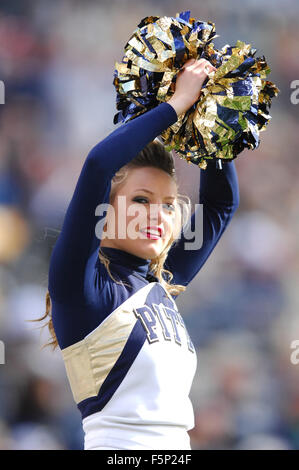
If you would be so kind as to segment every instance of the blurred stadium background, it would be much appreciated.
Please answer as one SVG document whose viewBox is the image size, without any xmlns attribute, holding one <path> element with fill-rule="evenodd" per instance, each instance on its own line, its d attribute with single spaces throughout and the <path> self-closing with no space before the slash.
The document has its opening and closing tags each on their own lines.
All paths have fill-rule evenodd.
<svg viewBox="0 0 299 470">
<path fill-rule="evenodd" d="M 299 3 L 295 0 L 244 0 L 236 5 L 234 0 L 185 1 L 149 0 L 51 0 L 0 0 L 0 79 L 5 83 L 5 104 L 0 106 L 0 338 L 5 344 L 5 364 L 0 364 L 0 449 L 82 449 L 83 441 L 80 417 L 71 394 L 59 350 L 40 349 L 48 339 L 48 332 L 25 320 L 44 315 L 49 258 L 83 163 L 90 148 L 114 129 L 115 91 L 112 82 L 115 61 L 121 60 L 125 43 L 142 18 L 152 15 L 172 15 L 189 9 L 194 18 L 215 22 L 218 38 L 213 42 L 217 48 L 243 40 L 257 49 L 257 56 L 265 56 L 272 71 L 269 77 L 281 91 L 269 111 L 272 117 L 267 130 L 261 134 L 261 144 L 255 151 L 245 150 L 235 161 L 239 177 L 241 204 L 230 225 L 205 265 L 184 294 L 177 301 L 198 352 L 198 367 L 191 394 L 196 416 L 196 426 L 190 433 L 193 449 L 299 449 L 299 366 L 291 362 L 291 342 L 299 339 L 299 256 L 298 245 L 299 221 L 297 204 L 299 199 L 298 116 L 299 105 L 291 104 L 291 82 L 299 78 Z M 197 202 L 200 170 L 177 158 L 177 168 L 182 182 L 180 190 Z"/>
</svg>

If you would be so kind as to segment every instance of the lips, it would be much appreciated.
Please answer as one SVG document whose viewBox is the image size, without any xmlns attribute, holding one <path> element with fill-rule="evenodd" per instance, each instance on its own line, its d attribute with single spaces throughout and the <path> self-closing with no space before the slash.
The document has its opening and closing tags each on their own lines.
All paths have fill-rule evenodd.
<svg viewBox="0 0 299 470">
<path fill-rule="evenodd" d="M 163 231 L 161 227 L 155 226 L 149 226 L 139 231 L 146 233 L 148 237 L 148 238 L 152 238 L 157 239 L 162 237 Z"/>
</svg>

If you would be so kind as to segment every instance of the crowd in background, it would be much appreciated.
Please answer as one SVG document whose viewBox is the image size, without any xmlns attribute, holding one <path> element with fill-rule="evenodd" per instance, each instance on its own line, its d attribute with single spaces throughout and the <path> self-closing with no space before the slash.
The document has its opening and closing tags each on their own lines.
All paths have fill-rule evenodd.
<svg viewBox="0 0 299 470">
<path fill-rule="evenodd" d="M 5 364 L 0 364 L 0 449 L 81 449 L 83 445 L 81 419 L 69 387 L 60 351 L 41 347 L 49 338 L 48 330 L 29 320 L 44 315 L 50 254 L 58 235 L 79 174 L 89 150 L 115 128 L 113 121 L 116 94 L 112 83 L 115 62 L 122 59 L 124 45 L 142 18 L 153 15 L 175 16 L 177 12 L 189 10 L 194 18 L 215 22 L 218 38 L 213 42 L 217 48 L 243 40 L 257 49 L 257 56 L 265 56 L 272 71 L 269 78 L 281 89 L 270 110 L 272 118 L 256 151 L 244 150 L 235 161 L 239 179 L 240 205 L 231 223 L 201 270 L 177 301 L 198 354 L 198 365 L 190 396 L 195 410 L 195 427 L 190 433 L 192 449 L 299 449 L 299 366 L 290 360 L 292 342 L 299 339 L 299 254 L 298 245 L 299 221 L 297 205 L 299 199 L 298 116 L 299 105 L 291 103 L 291 82 L 299 79 L 298 47 L 299 39 L 298 16 L 299 4 L 294 0 L 285 1 L 282 9 L 279 0 L 246 0 L 236 6 L 233 0 L 186 1 L 146 0 L 30 1 L 2 0 L 0 8 L 0 78 L 5 86 L 5 103 L 0 105 L 0 340 L 5 344 Z M 198 202 L 200 170 L 178 158 L 176 164 L 182 192 L 189 195 L 194 203 Z"/>
</svg>

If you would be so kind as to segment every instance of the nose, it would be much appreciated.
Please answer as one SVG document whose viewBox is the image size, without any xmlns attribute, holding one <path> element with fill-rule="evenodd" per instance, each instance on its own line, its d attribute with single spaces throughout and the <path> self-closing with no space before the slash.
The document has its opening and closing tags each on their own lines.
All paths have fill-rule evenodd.
<svg viewBox="0 0 299 470">
<path fill-rule="evenodd" d="M 150 205 L 148 217 L 149 217 L 149 223 L 152 224 L 159 225 L 164 221 L 166 216 L 166 212 L 164 208 L 162 203 L 154 203 Z"/>
</svg>

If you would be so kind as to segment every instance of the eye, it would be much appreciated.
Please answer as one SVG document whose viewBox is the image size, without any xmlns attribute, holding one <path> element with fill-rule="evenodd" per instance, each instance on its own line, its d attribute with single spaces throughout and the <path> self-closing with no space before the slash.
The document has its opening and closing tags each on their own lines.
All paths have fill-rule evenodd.
<svg viewBox="0 0 299 470">
<path fill-rule="evenodd" d="M 166 203 L 165 206 L 167 206 L 167 209 L 173 211 L 175 211 L 175 207 L 174 204 L 170 203 Z"/>
<path fill-rule="evenodd" d="M 148 199 L 144 197 L 136 197 L 132 200 L 140 203 L 147 202 L 148 202 Z M 174 204 L 170 203 L 165 203 L 164 206 L 166 206 L 167 210 L 174 211 L 175 211 L 175 207 Z"/>
<path fill-rule="evenodd" d="M 148 202 L 147 198 L 141 197 L 136 197 L 132 200 L 134 201 L 143 203 L 141 202 L 144 201 Z"/>
</svg>

